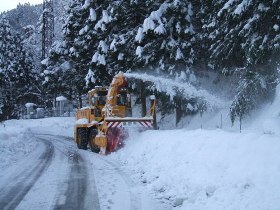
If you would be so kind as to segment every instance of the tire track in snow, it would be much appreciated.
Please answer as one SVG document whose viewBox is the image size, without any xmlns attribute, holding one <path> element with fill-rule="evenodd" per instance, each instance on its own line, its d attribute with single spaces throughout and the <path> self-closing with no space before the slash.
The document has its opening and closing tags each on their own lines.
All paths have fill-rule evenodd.
<svg viewBox="0 0 280 210">
<path fill-rule="evenodd" d="M 68 149 L 72 151 L 79 151 L 87 155 L 86 161 L 89 163 L 92 158 L 96 158 L 100 161 L 101 161 L 104 166 L 102 170 L 103 175 L 108 176 L 108 171 L 113 172 L 114 176 L 118 176 L 122 179 L 126 186 L 129 194 L 129 198 L 124 199 L 129 201 L 129 209 L 126 210 L 138 210 L 142 209 L 141 206 L 141 202 L 139 199 L 139 194 L 133 190 L 134 186 L 134 184 L 127 174 L 124 173 L 116 164 L 97 155 L 96 154 L 89 151 L 78 150 L 76 146 L 73 145 L 74 141 L 74 140 L 75 139 L 60 135 L 38 134 L 40 135 L 53 137 L 51 138 L 60 137 L 55 139 L 64 144 L 66 140 L 69 144 L 72 140 L 73 143 L 72 143 L 68 145 Z M 66 199 L 68 193 L 63 193 L 65 194 L 61 195 L 57 202 L 57 207 L 56 205 L 55 209 L 75 209 L 73 208 L 72 208 L 68 205 L 61 205 L 58 203 L 67 203 Z M 100 209 L 99 199 L 95 199 L 94 203 L 98 203 L 97 204 L 93 206 L 92 205 L 90 209 Z M 65 184 L 62 188 L 70 190 L 70 194 L 74 192 L 73 191 L 69 189 L 76 187 L 72 187 L 66 186 L 69 184 Z M 76 159 L 78 155 L 78 161 L 81 157 L 82 158 L 82 162 L 84 161 L 82 157 L 78 154 L 75 154 L 74 154 L 73 158 Z M 100 169 L 93 164 L 92 166 L 93 166 L 94 171 L 98 170 L 99 171 L 101 170 Z M 94 188 L 96 188 L 95 180 L 91 181 L 94 182 Z M 99 193 L 95 192 L 94 191 L 94 195 L 95 193 L 97 198 Z M 116 190 L 122 191 L 125 189 L 118 189 Z M 81 208 L 80 208 L 76 206 L 76 209 L 83 209 Z M 115 202 L 111 200 L 110 200 L 109 202 Z M 79 196 L 73 196 L 77 198 Z M 60 140 L 63 138 L 65 140 Z M 108 166 L 106 170 L 106 165 Z M 106 180 L 109 181 L 113 181 L 111 180 Z M 95 173 L 92 175 L 94 176 Z M 57 147 L 56 144 L 55 147 Z M 83 179 L 86 180 L 86 178 Z M 71 140 L 70 142 L 68 141 Z M 70 180 L 72 179 L 71 177 Z M 93 199 L 95 198 L 90 198 Z M 96 206 L 95 208 L 93 207 Z"/>
<path fill-rule="evenodd" d="M 14 176 L 9 178 L 9 183 L 2 187 L 0 194 L 0 205 L 3 210 L 15 209 L 40 177 L 43 173 L 50 165 L 53 158 L 54 151 L 54 147 L 49 141 L 41 140 L 45 146 L 45 150 L 39 157 L 37 160 L 33 160 L 32 164 L 30 163 L 26 164 L 24 168 L 20 168 Z"/>
<path fill-rule="evenodd" d="M 46 139 L 47 140 L 52 142 L 56 150 L 60 151 L 65 156 L 69 159 L 70 165 L 70 171 L 68 179 L 59 185 L 60 192 L 58 192 L 57 200 L 54 209 L 93 209 L 97 210 L 104 209 L 112 209 L 141 210 L 145 210 L 150 208 L 146 203 L 142 203 L 142 196 L 145 196 L 142 191 L 138 191 L 135 187 L 134 181 L 113 161 L 109 160 L 105 157 L 100 156 L 89 151 L 78 150 L 75 144 L 74 139 L 66 136 L 47 134 L 41 134 L 37 133 L 36 135 Z M 77 171 L 84 171 L 83 167 L 87 168 L 85 173 L 82 173 L 88 175 L 82 179 L 87 180 L 86 189 L 80 183 L 81 189 L 72 182 L 77 178 Z M 76 191 L 85 195 L 77 201 L 77 198 L 82 195 L 72 195 Z M 126 195 L 125 197 L 121 197 L 122 199 L 121 203 L 117 200 L 120 194 Z M 103 180 L 111 187 L 107 188 L 105 183 L 105 188 L 101 189 L 104 185 Z M 79 169 L 77 168 L 77 164 L 84 165 Z M 70 204 L 74 199 L 79 203 Z M 166 208 L 158 207 L 152 209 L 168 209 Z M 96 180 L 99 187 L 96 189 Z M 114 181 L 119 181 L 124 184 L 117 183 Z M 99 193 L 101 197 L 97 197 Z M 103 177 L 100 180 L 100 175 Z M 116 197 L 115 194 L 119 194 Z M 73 199 L 71 199 L 71 194 Z"/>
<path fill-rule="evenodd" d="M 139 193 L 135 192 L 134 191 L 133 189 L 135 185 L 133 181 L 129 178 L 129 175 L 128 175 L 124 172 L 114 163 L 104 158 L 97 155 L 93 156 L 98 160 L 104 163 L 104 169 L 103 173 L 106 173 L 106 170 L 111 170 L 113 171 L 114 176 L 118 175 L 124 182 L 127 187 L 129 196 L 129 198 L 124 199 L 126 200 L 128 199 L 130 204 L 129 206 L 129 210 L 140 210 L 142 209 L 141 205 L 141 201 L 139 198 Z M 101 170 L 96 167 L 97 166 L 92 166 L 97 170 Z M 108 168 L 106 169 L 106 165 L 109 166 L 109 169 Z M 123 189 L 117 189 L 120 190 L 125 190 Z"/>
<path fill-rule="evenodd" d="M 65 193 L 60 196 L 54 209 L 58 210 L 65 209 L 72 209 L 74 210 L 85 209 L 84 206 L 87 189 L 87 182 L 88 178 L 87 169 L 84 161 L 79 154 L 75 153 L 74 154 L 70 156 L 71 166 L 71 168 L 69 176 L 67 183 L 67 189 Z"/>
<path fill-rule="evenodd" d="M 96 189 L 95 182 L 90 183 L 91 172 L 88 167 L 89 163 L 85 161 L 78 151 L 80 151 L 69 142 L 69 137 L 52 135 L 44 134 L 36 134 L 37 136 L 44 136 L 45 140 L 50 142 L 54 144 L 55 149 L 64 154 L 68 159 L 68 163 L 70 164 L 70 168 L 69 175 L 64 181 L 59 188 L 61 189 L 58 196 L 54 210 L 80 210 L 87 209 L 100 210 L 98 195 Z M 47 136 L 52 138 L 46 139 Z M 42 137 L 38 138 L 42 140 Z"/>
<path fill-rule="evenodd" d="M 83 174 L 84 177 L 83 180 L 87 180 L 89 178 L 85 176 L 87 172 L 84 167 L 87 165 L 83 162 L 89 162 L 88 158 L 92 159 L 93 157 L 99 160 L 104 166 L 102 172 L 104 175 L 109 177 L 108 172 L 115 174 L 113 176 L 117 176 L 121 178 L 126 186 L 128 193 L 129 197 L 125 198 L 129 203 L 129 210 L 138 210 L 142 209 L 141 202 L 139 198 L 139 194 L 134 189 L 135 184 L 134 183 L 125 172 L 122 171 L 116 164 L 111 161 L 106 159 L 106 157 L 101 157 L 89 151 L 76 150 L 78 149 L 73 144 L 74 140 L 68 137 L 60 135 L 42 134 L 35 134 L 41 136 L 55 138 L 55 141 L 58 141 L 65 146 L 66 141 L 68 143 L 67 148 L 69 151 L 67 156 L 71 155 L 72 156 L 70 161 L 72 165 L 69 180 L 67 183 L 62 184 L 61 188 L 64 189 L 64 193 L 62 192 L 57 201 L 57 204 L 54 209 L 87 209 L 82 207 L 83 202 L 80 203 L 85 198 L 81 197 L 78 201 L 77 199 L 81 195 L 73 195 L 79 191 L 83 193 L 87 190 L 82 188 L 83 184 L 80 183 L 78 187 L 77 184 L 82 180 L 73 181 L 80 176 L 78 172 L 84 171 Z M 89 156 L 88 155 L 85 161 L 80 154 L 76 151 L 86 152 Z M 99 204 L 97 205 L 93 206 L 89 209 L 100 209 L 99 199 L 94 202 Z M 56 149 L 61 150 L 61 146 L 54 144 Z M 93 164 L 93 170 L 101 170 Z M 122 191 L 126 189 L 116 189 L 118 191 Z M 74 200 L 78 203 L 70 204 Z M 110 200 L 110 202 L 114 202 L 114 200 Z M 106 181 L 112 181 L 111 179 Z M 96 193 L 97 197 L 98 195 L 97 191 Z M 73 143 L 70 144 L 71 140 Z M 77 168 L 78 166 L 82 168 Z M 72 182 L 76 182 L 76 184 Z M 86 195 L 83 196 L 86 197 Z"/>
</svg>

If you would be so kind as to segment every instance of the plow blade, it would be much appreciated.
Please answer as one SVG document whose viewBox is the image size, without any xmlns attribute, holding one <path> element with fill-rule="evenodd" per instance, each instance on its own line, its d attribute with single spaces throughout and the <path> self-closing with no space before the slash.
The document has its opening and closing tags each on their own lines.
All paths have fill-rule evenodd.
<svg viewBox="0 0 280 210">
<path fill-rule="evenodd" d="M 107 129 L 107 150 L 108 152 L 112 152 L 120 148 L 124 145 L 124 140 L 129 137 L 129 131 L 131 130 L 135 130 L 139 132 L 153 129 L 153 120 L 154 119 L 145 117 L 146 118 L 105 118 L 104 123 L 106 123 Z"/>
</svg>

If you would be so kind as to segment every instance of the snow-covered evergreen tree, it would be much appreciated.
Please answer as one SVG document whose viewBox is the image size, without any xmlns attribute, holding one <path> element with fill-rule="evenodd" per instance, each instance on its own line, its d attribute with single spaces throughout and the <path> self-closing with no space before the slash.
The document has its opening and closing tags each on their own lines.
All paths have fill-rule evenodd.
<svg viewBox="0 0 280 210">
<path fill-rule="evenodd" d="M 243 67 L 248 64 L 261 64 L 265 63 L 270 59 L 268 59 L 274 51 L 279 49 L 278 43 L 279 41 L 277 30 L 279 14 L 279 2 L 275 1 L 264 2 L 260 0 L 255 1 L 247 0 L 240 0 L 236 1 L 228 0 L 223 1 L 218 1 L 213 7 L 216 14 L 212 15 L 204 26 L 205 29 L 208 29 L 208 41 L 212 44 L 210 47 L 211 56 L 210 61 L 214 66 L 216 68 L 223 70 L 233 67 Z"/>
<path fill-rule="evenodd" d="M 264 2 L 260 0 L 253 1 L 247 0 L 182 1 L 164 0 L 145 1 L 129 0 L 121 0 L 117 1 L 73 0 L 68 11 L 68 15 L 64 29 L 62 40 L 54 44 L 49 58 L 44 62 L 47 67 L 45 72 L 49 91 L 54 93 L 63 92 L 71 98 L 80 98 L 87 90 L 95 85 L 108 85 L 113 75 L 118 71 L 138 71 L 151 69 L 157 74 L 169 75 L 175 79 L 186 82 L 197 82 L 194 75 L 200 73 L 200 69 L 211 69 L 222 75 L 227 75 L 240 77 L 240 83 L 236 92 L 236 96 L 231 108 L 233 119 L 246 113 L 263 99 L 270 95 L 273 90 L 277 76 L 276 67 L 278 61 L 279 47 L 279 1 Z M 189 98 L 187 100 L 198 101 Z"/>
<path fill-rule="evenodd" d="M 209 46 L 209 57 L 208 61 L 210 66 L 217 71 L 223 74 L 235 74 L 241 77 L 237 94 L 231 108 L 232 121 L 237 116 L 241 117 L 254 107 L 255 101 L 259 101 L 260 97 L 269 96 L 275 87 L 277 75 L 276 64 L 280 60 L 276 58 L 279 53 L 279 36 L 278 25 L 280 14 L 279 9 L 279 1 L 269 1 L 265 2 L 260 0 L 253 1 L 249 0 L 240 0 L 236 1 L 228 0 L 222 1 L 215 1 L 211 4 L 204 3 L 205 8 L 211 13 L 204 13 L 207 18 L 204 22 L 202 33 Z"/>
<path fill-rule="evenodd" d="M 42 5 L 30 5 L 30 3 L 26 3 L 22 4 L 19 3 L 16 8 L 6 12 L 0 15 L 4 16 L 8 19 L 12 29 L 16 31 L 20 32 L 24 31 L 24 27 L 25 27 L 29 25 L 36 26 L 40 16 L 42 12 Z"/>
<path fill-rule="evenodd" d="M 54 23 L 55 21 L 54 28 L 54 33 L 55 39 L 56 41 L 60 41 L 63 39 L 63 35 L 62 31 L 67 19 L 67 12 L 70 2 L 69 0 L 53 0 L 54 8 Z"/>
<path fill-rule="evenodd" d="M 38 92 L 35 88 L 37 79 L 36 75 L 34 72 L 34 67 L 30 59 L 30 55 L 24 50 L 24 46 L 22 41 L 22 37 L 17 33 L 12 30 L 7 19 L 1 17 L 0 22 L 0 78 L 1 84 L 0 84 L 3 100 L 3 112 L 1 117 L 2 119 L 14 117 L 18 117 L 19 113 L 20 107 L 31 100 L 34 102 L 38 101 Z"/>
<path fill-rule="evenodd" d="M 58 95 L 62 94 L 68 97 L 70 100 L 74 99 L 78 99 L 81 106 L 81 97 L 85 92 L 85 85 L 84 78 L 88 69 L 83 67 L 87 64 L 84 59 L 89 59 L 86 55 L 81 56 L 80 50 L 84 45 L 77 41 L 78 36 L 81 29 L 83 27 L 81 23 L 81 14 L 80 10 L 83 3 L 82 1 L 72 1 L 69 7 L 68 12 L 68 17 L 66 21 L 65 25 L 63 29 L 63 37 L 61 41 L 57 41 L 54 43 L 50 52 L 49 58 L 45 59 L 42 63 L 45 68 L 44 74 L 45 78 L 45 82 L 46 92 L 48 94 L 47 98 L 51 100 L 55 99 Z"/>
<path fill-rule="evenodd" d="M 135 39 L 137 45 L 135 53 L 137 57 L 138 66 L 153 66 L 153 68 L 158 68 L 163 73 L 173 75 L 178 72 L 185 71 L 192 67 L 195 61 L 195 52 L 193 46 L 195 39 L 195 30 L 193 24 L 193 7 L 191 1 L 158 1 L 152 5 L 153 10 L 149 14 L 139 28 Z"/>
</svg>

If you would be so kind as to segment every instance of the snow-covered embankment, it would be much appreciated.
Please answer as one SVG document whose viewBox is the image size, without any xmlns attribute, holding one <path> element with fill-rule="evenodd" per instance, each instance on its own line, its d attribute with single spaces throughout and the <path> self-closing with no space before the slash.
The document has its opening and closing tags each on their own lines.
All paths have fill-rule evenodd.
<svg viewBox="0 0 280 210">
<path fill-rule="evenodd" d="M 41 133 L 54 134 L 58 135 L 71 136 L 73 135 L 73 125 L 76 119 L 72 118 L 44 118 L 46 119 L 22 120 L 10 120 L 0 123 L 0 169 L 5 168 L 27 155 L 35 149 L 37 145 L 37 141 L 32 138 L 32 133 L 38 131 Z"/>
<path fill-rule="evenodd" d="M 180 130 L 166 131 L 148 131 L 133 139 L 130 139 L 125 148 L 112 155 L 112 158 L 117 159 L 123 163 L 125 169 L 129 171 L 133 175 L 135 179 L 140 179 L 155 196 L 159 198 L 168 199 L 178 209 L 260 209 L 279 209 L 280 205 L 280 145 L 279 136 L 257 133 L 231 133 L 220 130 L 202 130 L 198 129 L 193 131 Z"/>
</svg>

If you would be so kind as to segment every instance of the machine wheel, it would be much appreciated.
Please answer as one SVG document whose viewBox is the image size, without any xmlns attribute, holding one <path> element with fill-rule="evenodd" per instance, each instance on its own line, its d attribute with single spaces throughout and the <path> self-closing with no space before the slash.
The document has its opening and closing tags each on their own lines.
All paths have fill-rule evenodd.
<svg viewBox="0 0 280 210">
<path fill-rule="evenodd" d="M 87 136 L 87 132 L 85 128 L 80 128 L 79 130 L 78 128 L 77 135 L 77 146 L 79 149 L 83 149 L 86 150 L 87 148 L 88 141 Z"/>
<path fill-rule="evenodd" d="M 98 153 L 100 150 L 100 148 L 96 145 L 94 141 L 95 137 L 96 136 L 98 132 L 96 128 L 92 129 L 91 130 L 89 136 L 89 145 L 92 152 L 94 152 Z"/>
<path fill-rule="evenodd" d="M 81 145 L 80 147 L 81 143 L 81 137 L 79 133 L 80 133 L 80 129 L 78 128 L 76 132 L 76 143 L 78 148 L 81 149 Z"/>
</svg>

